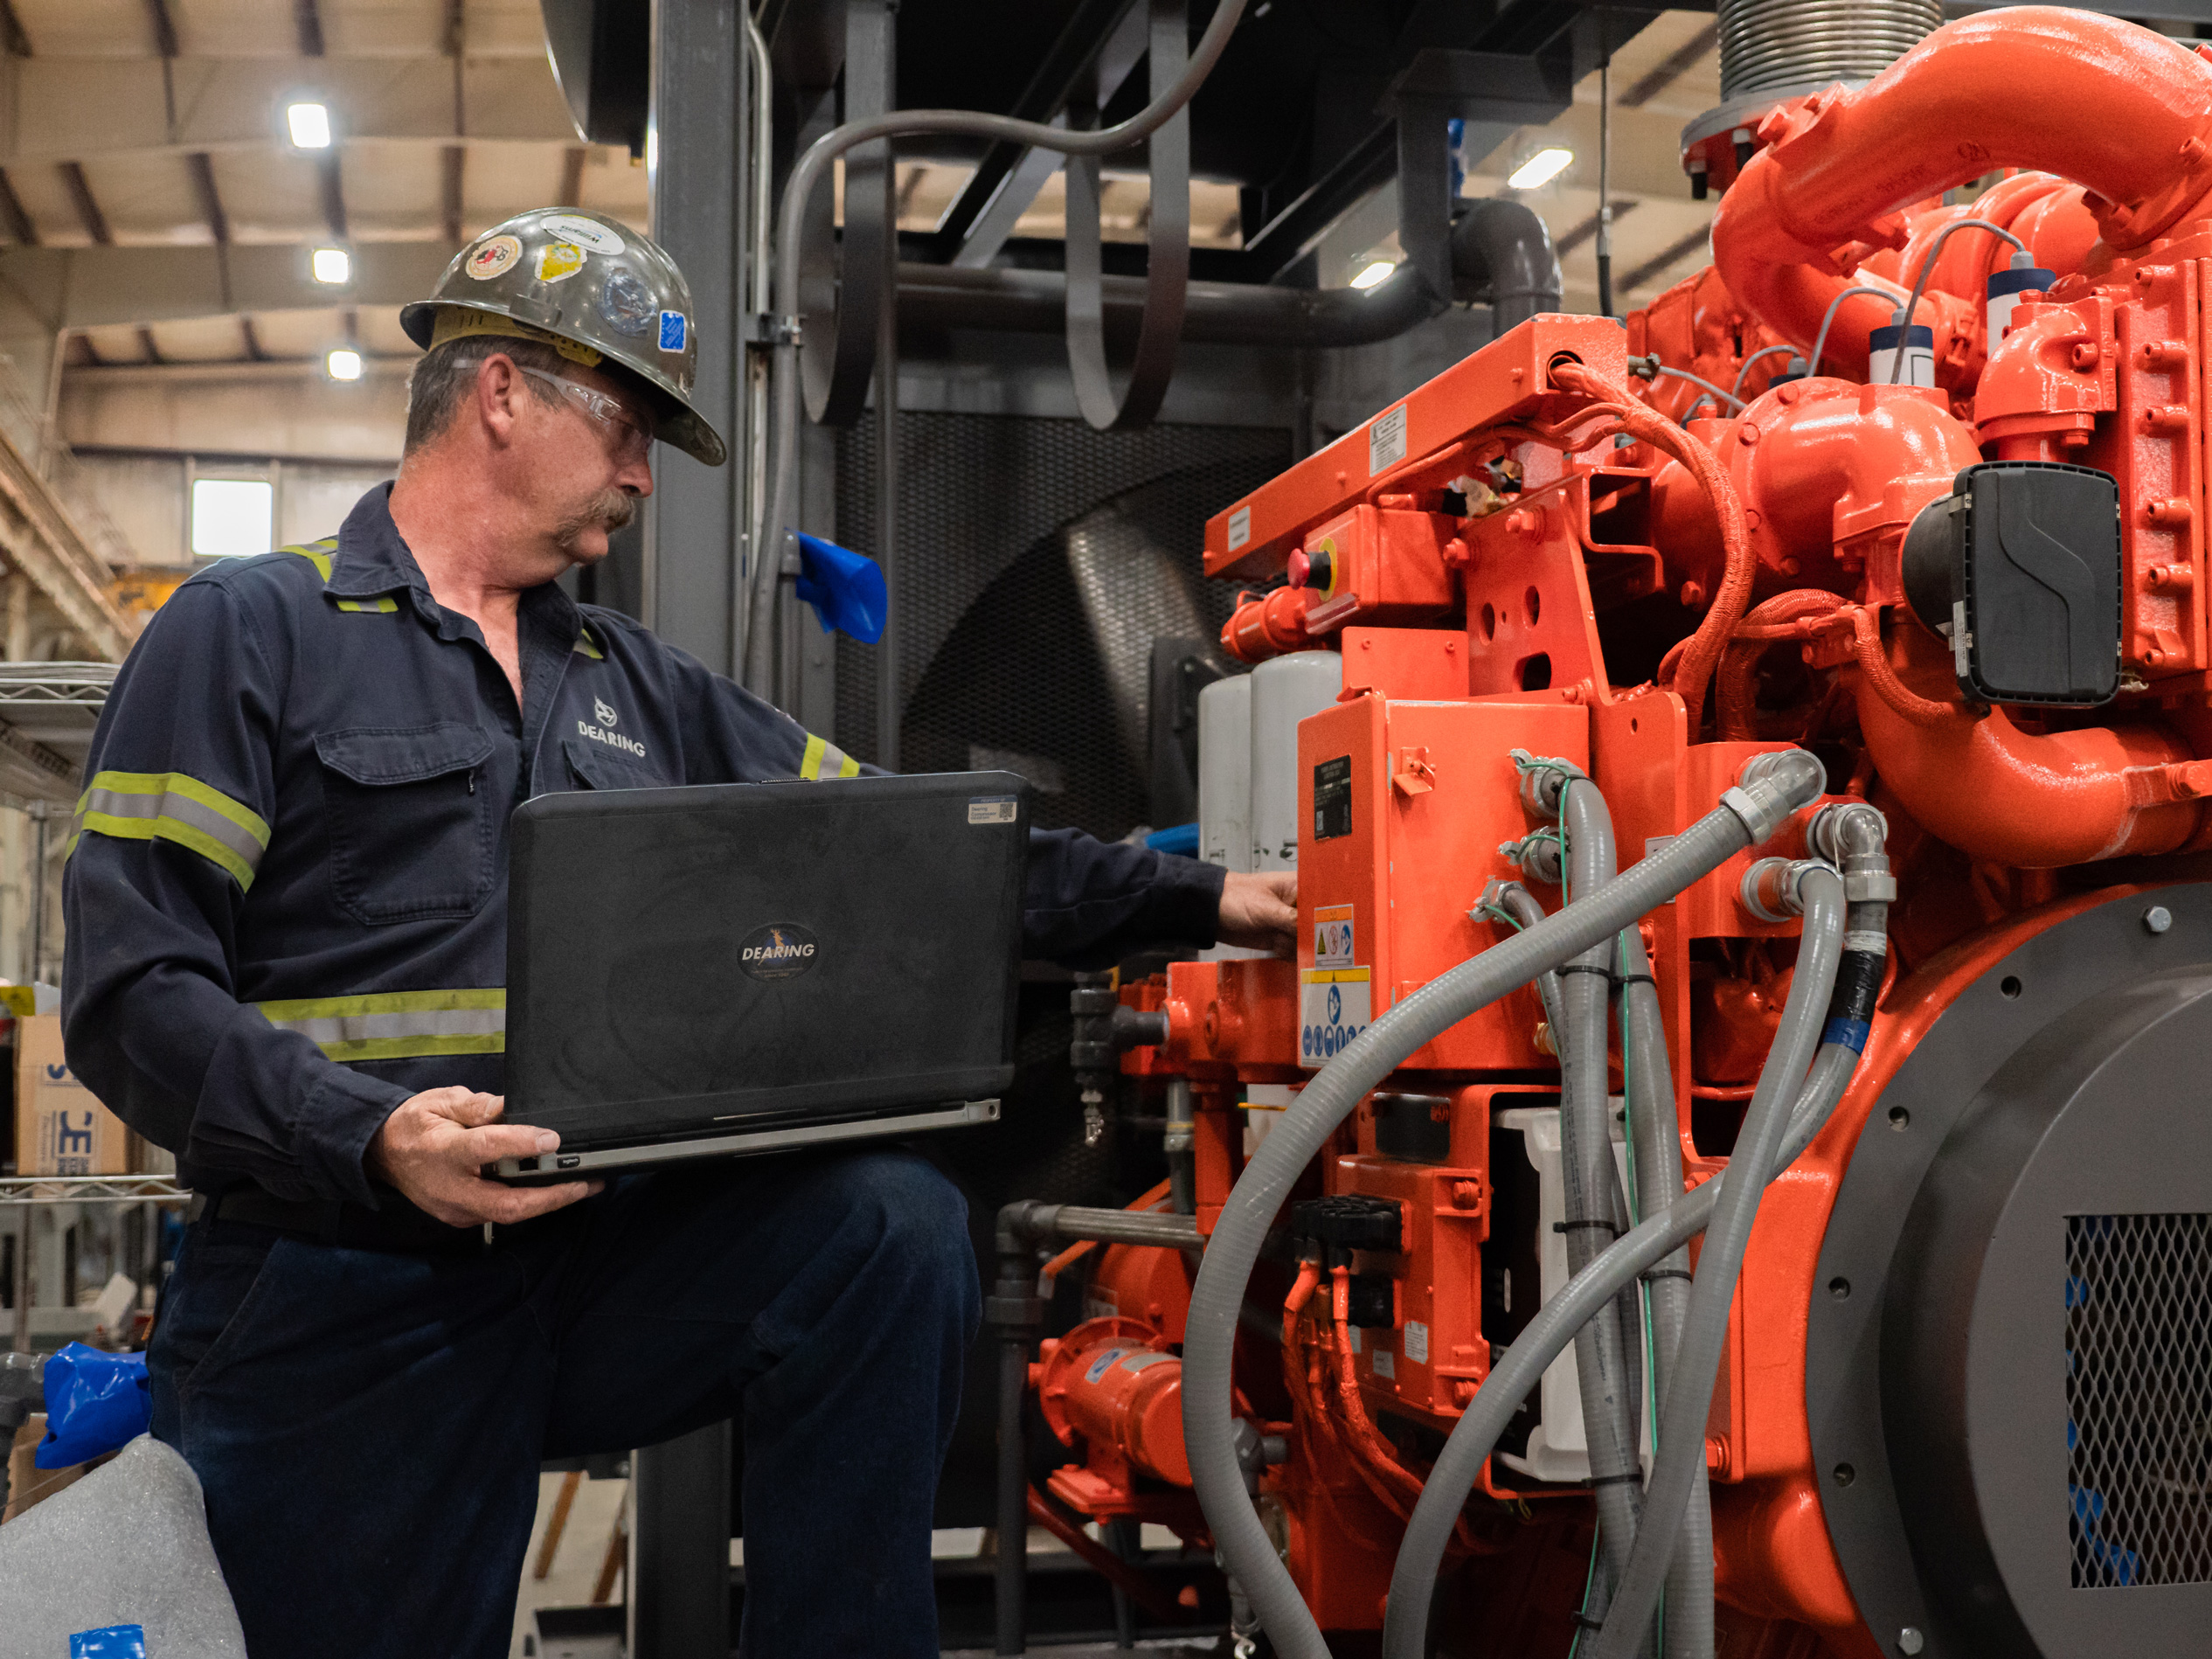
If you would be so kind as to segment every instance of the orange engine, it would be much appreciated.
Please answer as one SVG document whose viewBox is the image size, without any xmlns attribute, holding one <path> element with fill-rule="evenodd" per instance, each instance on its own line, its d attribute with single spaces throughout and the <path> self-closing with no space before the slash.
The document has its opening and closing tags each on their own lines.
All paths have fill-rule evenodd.
<svg viewBox="0 0 2212 1659">
<path fill-rule="evenodd" d="M 1296 867 L 1300 937 L 1294 963 L 1223 948 L 1119 989 L 1122 1109 L 1164 1119 L 1173 1186 L 1137 1218 L 1189 1229 L 1157 1245 L 1127 1233 L 1087 1267 L 1093 1318 L 1045 1347 L 1028 1375 L 1064 1459 L 1049 1496 L 1080 1518 L 1148 1518 L 1223 1549 L 1243 1635 L 1308 1655 L 1311 1627 L 1344 1651 L 1615 1657 L 1652 1649 L 1607 1607 L 1651 1577 L 1634 1542 L 1663 1521 L 1668 1655 L 2197 1655 L 2212 1602 L 2212 1153 L 2197 1045 L 2212 1038 L 2212 662 L 2205 489 L 2212 271 L 2212 63 L 2184 45 L 2104 17 L 2034 7 L 1944 26 L 1869 83 L 1778 102 L 1731 164 L 1709 268 L 1626 320 L 1540 315 L 1211 519 L 1206 569 L 1252 585 L 1222 642 L 1253 670 L 1203 693 L 1201 845 L 1233 869 Z M 1553 954 L 1431 1032 L 1423 1010 L 1494 952 L 1529 961 L 1612 889 L 1571 803 L 1602 800 L 1622 883 L 1680 858 L 1797 753 L 1812 783 L 1573 954 Z M 1677 1202 L 1727 1214 L 1726 1171 L 1770 1132 L 1758 1100 L 1811 1098 L 1832 1056 L 1839 1080 L 1728 1246 L 1720 1232 L 1628 1275 L 1524 1378 L 1551 1315 Z M 1588 1371 L 1609 1319 L 1631 1442 L 1621 1470 Z M 1835 985 L 1819 1050 L 1790 1048 L 1813 981 Z M 1612 1144 L 1571 1127 L 1577 1088 L 1603 1093 Z M 1709 1379 L 1695 1358 L 1701 1288 L 1722 1311 Z M 1702 1420 L 1668 1426 L 1664 1397 L 1709 1385 Z M 1470 1418 L 1484 1448 L 1433 1513 Z M 1278 1171 L 1265 1148 L 1311 1131 L 1319 1152 Z M 1243 1303 L 1233 1331 L 1212 1310 L 1215 1274 Z M 1236 1482 L 1209 1490 L 1209 1461 L 1234 1442 Z M 2000 170 L 2002 181 L 1965 206 L 1943 192 Z M 1415 1535 L 1427 1537 L 1432 1579 L 1404 1578 Z M 1205 1380 L 1204 1343 L 1234 1358 L 1224 1386 Z"/>
</svg>

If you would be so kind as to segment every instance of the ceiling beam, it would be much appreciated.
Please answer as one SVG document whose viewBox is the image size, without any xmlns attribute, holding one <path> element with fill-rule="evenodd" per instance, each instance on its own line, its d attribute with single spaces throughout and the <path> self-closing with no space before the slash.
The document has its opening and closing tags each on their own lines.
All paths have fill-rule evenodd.
<svg viewBox="0 0 2212 1659">
<path fill-rule="evenodd" d="M 136 330 L 141 348 L 148 363 L 157 365 L 163 364 L 166 361 L 160 351 L 150 328 L 142 324 Z"/>
<path fill-rule="evenodd" d="M 58 164 L 61 179 L 82 227 L 92 242 L 102 247 L 113 244 L 113 235 L 103 212 L 92 193 L 88 181 L 80 164 L 70 160 Z"/>
<path fill-rule="evenodd" d="M 208 228 L 213 241 L 218 246 L 229 244 L 231 239 L 229 221 L 215 181 L 211 159 L 205 152 L 192 152 L 185 157 L 199 213 Z"/>
<path fill-rule="evenodd" d="M 163 59 L 173 59 L 179 56 L 179 43 L 174 19 L 167 0 L 145 0 L 156 55 Z"/>
<path fill-rule="evenodd" d="M 324 35 L 317 0 L 294 0 L 295 29 L 299 54 L 304 57 L 321 59 L 325 54 Z"/>
<path fill-rule="evenodd" d="M 588 155 L 586 147 L 572 144 L 564 152 L 558 199 L 558 205 L 572 208 L 580 206 L 584 169 Z"/>
<path fill-rule="evenodd" d="M 441 152 L 441 229 L 447 243 L 458 244 L 464 239 L 463 219 L 466 151 L 464 146 L 448 145 Z"/>
<path fill-rule="evenodd" d="M 20 246 L 37 246 L 39 239 L 35 226 L 30 219 L 4 170 L 0 168 L 0 230 L 3 230 L 11 242 Z"/>
<path fill-rule="evenodd" d="M 318 170 L 321 205 L 325 219 L 334 238 L 342 242 L 350 239 L 343 191 L 340 152 L 335 145 L 319 158 Z"/>
<path fill-rule="evenodd" d="M 260 339 L 252 317 L 242 316 L 238 319 L 244 356 L 251 362 L 262 362 L 269 360 L 269 356 Z"/>
<path fill-rule="evenodd" d="M 281 149 L 286 144 L 280 110 L 302 78 L 297 58 L 216 58 L 185 55 L 174 59 L 0 59 L 0 108 L 10 115 L 0 126 L 0 165 L 119 156 Z M 325 58 L 316 66 L 315 83 L 343 116 L 347 141 L 575 142 L 574 129 L 558 88 L 544 58 L 483 58 L 454 62 L 439 55 Z M 170 88 L 177 117 L 169 120 Z"/>
<path fill-rule="evenodd" d="M 232 245 L 226 246 L 103 246 L 66 248 L 22 246 L 0 248 L 0 282 L 49 329 L 73 330 L 330 308 L 331 291 L 313 282 L 304 252 L 299 246 Z M 364 309 L 405 305 L 431 290 L 457 247 L 440 241 L 415 243 L 362 242 L 352 248 L 353 280 L 347 302 Z"/>
<path fill-rule="evenodd" d="M 1630 108 L 1640 108 L 1667 89 L 1704 59 L 1716 47 L 1719 35 L 1717 20 L 1703 24 L 1689 39 L 1639 79 L 1620 96 L 1619 105 Z"/>
<path fill-rule="evenodd" d="M 29 59 L 33 55 L 31 46 L 11 0 L 0 0 L 0 51 L 14 59 Z"/>
<path fill-rule="evenodd" d="M 1705 248 L 1711 233 L 1709 227 L 1702 227 L 1681 239 L 1620 279 L 1619 288 L 1623 294 L 1635 290 L 1664 274 L 1692 253 Z"/>
</svg>

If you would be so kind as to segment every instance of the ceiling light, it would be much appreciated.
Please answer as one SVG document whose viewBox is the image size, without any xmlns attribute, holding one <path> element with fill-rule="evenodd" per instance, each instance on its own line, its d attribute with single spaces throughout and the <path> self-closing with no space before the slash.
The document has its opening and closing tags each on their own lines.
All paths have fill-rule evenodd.
<svg viewBox="0 0 2212 1659">
<path fill-rule="evenodd" d="M 1397 262 L 1390 260 L 1376 260 L 1368 264 L 1350 279 L 1350 286 L 1360 290 L 1376 287 L 1391 274 L 1397 267 Z"/>
<path fill-rule="evenodd" d="M 1541 149 L 1523 163 L 1507 180 L 1508 187 L 1518 191 L 1533 191 L 1550 183 L 1574 161 L 1574 153 L 1569 149 L 1554 146 Z"/>
<path fill-rule="evenodd" d="M 326 149 L 331 144 L 331 131 L 327 107 L 318 102 L 297 102 L 288 107 L 286 114 L 291 141 L 295 147 L 310 149 Z"/>
<path fill-rule="evenodd" d="M 314 279 L 320 283 L 336 286 L 347 284 L 350 279 L 350 257 L 347 250 L 338 247 L 318 247 L 313 251 L 311 262 Z"/>
<path fill-rule="evenodd" d="M 326 360 L 327 371 L 332 379 L 341 381 L 356 381 L 361 378 L 363 371 L 363 358 L 358 351 L 349 348 L 335 348 L 329 351 Z"/>
</svg>

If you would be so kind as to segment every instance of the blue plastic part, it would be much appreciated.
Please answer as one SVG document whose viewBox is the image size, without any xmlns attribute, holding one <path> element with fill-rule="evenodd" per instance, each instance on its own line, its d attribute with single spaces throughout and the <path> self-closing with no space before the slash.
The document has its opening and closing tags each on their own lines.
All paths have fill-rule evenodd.
<svg viewBox="0 0 2212 1659">
<path fill-rule="evenodd" d="M 1831 1017 L 1824 1026 L 1820 1040 L 1822 1045 L 1841 1044 L 1849 1046 L 1855 1053 L 1862 1054 L 1870 1030 L 1870 1023 L 1864 1021 L 1839 1017 Z"/>
<path fill-rule="evenodd" d="M 801 549 L 802 572 L 794 585 L 796 596 L 814 607 L 824 632 L 841 631 L 865 643 L 876 643 L 882 635 L 888 613 L 887 585 L 881 569 L 874 560 L 802 531 L 795 536 Z"/>
<path fill-rule="evenodd" d="M 49 1359 L 42 1375 L 48 1416 L 47 1433 L 34 1451 L 35 1468 L 49 1470 L 70 1468 L 115 1450 L 149 1430 L 151 1411 L 145 1354 L 109 1354 L 72 1341 Z"/>
<path fill-rule="evenodd" d="M 1198 849 L 1198 826 L 1196 823 L 1155 830 L 1148 836 L 1146 844 L 1155 850 L 1196 857 Z"/>
<path fill-rule="evenodd" d="M 70 1659 L 148 1659 L 143 1628 L 137 1624 L 124 1624 L 74 1633 L 70 1637 Z"/>
</svg>

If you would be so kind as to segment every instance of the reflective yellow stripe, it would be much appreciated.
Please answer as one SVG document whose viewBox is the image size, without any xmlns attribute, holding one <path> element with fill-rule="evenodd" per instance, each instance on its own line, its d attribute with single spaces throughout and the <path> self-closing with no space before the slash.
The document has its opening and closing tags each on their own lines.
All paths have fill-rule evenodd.
<svg viewBox="0 0 2212 1659">
<path fill-rule="evenodd" d="M 371 600 L 360 600 L 342 599 L 336 601 L 336 608 L 341 611 L 360 613 L 392 614 L 399 609 L 396 600 L 387 595 Z"/>
<path fill-rule="evenodd" d="M 592 660 L 603 660 L 604 653 L 593 641 L 587 630 L 579 630 L 579 635 L 572 649 L 574 653 L 582 655 Z"/>
<path fill-rule="evenodd" d="M 331 579 L 332 558 L 337 546 L 337 538 L 330 538 L 311 544 L 284 546 L 277 551 L 295 555 L 305 559 L 314 565 L 326 584 Z"/>
<path fill-rule="evenodd" d="M 807 781 L 822 781 L 858 776 L 860 769 L 859 763 L 819 736 L 809 734 L 799 772 L 800 779 Z"/>
<path fill-rule="evenodd" d="M 121 839 L 167 839 L 198 853 L 224 868 L 246 889 L 250 887 L 270 837 L 269 825 L 249 808 L 181 772 L 146 775 L 105 770 L 96 774 L 79 801 L 65 857 L 73 852 L 84 832 L 94 831 Z"/>
<path fill-rule="evenodd" d="M 262 1002 L 253 1004 L 274 1026 L 309 1036 L 329 1058 L 341 1061 L 369 1061 L 433 1056 L 503 1052 L 506 991 L 499 987 L 377 993 L 340 997 Z"/>
</svg>

